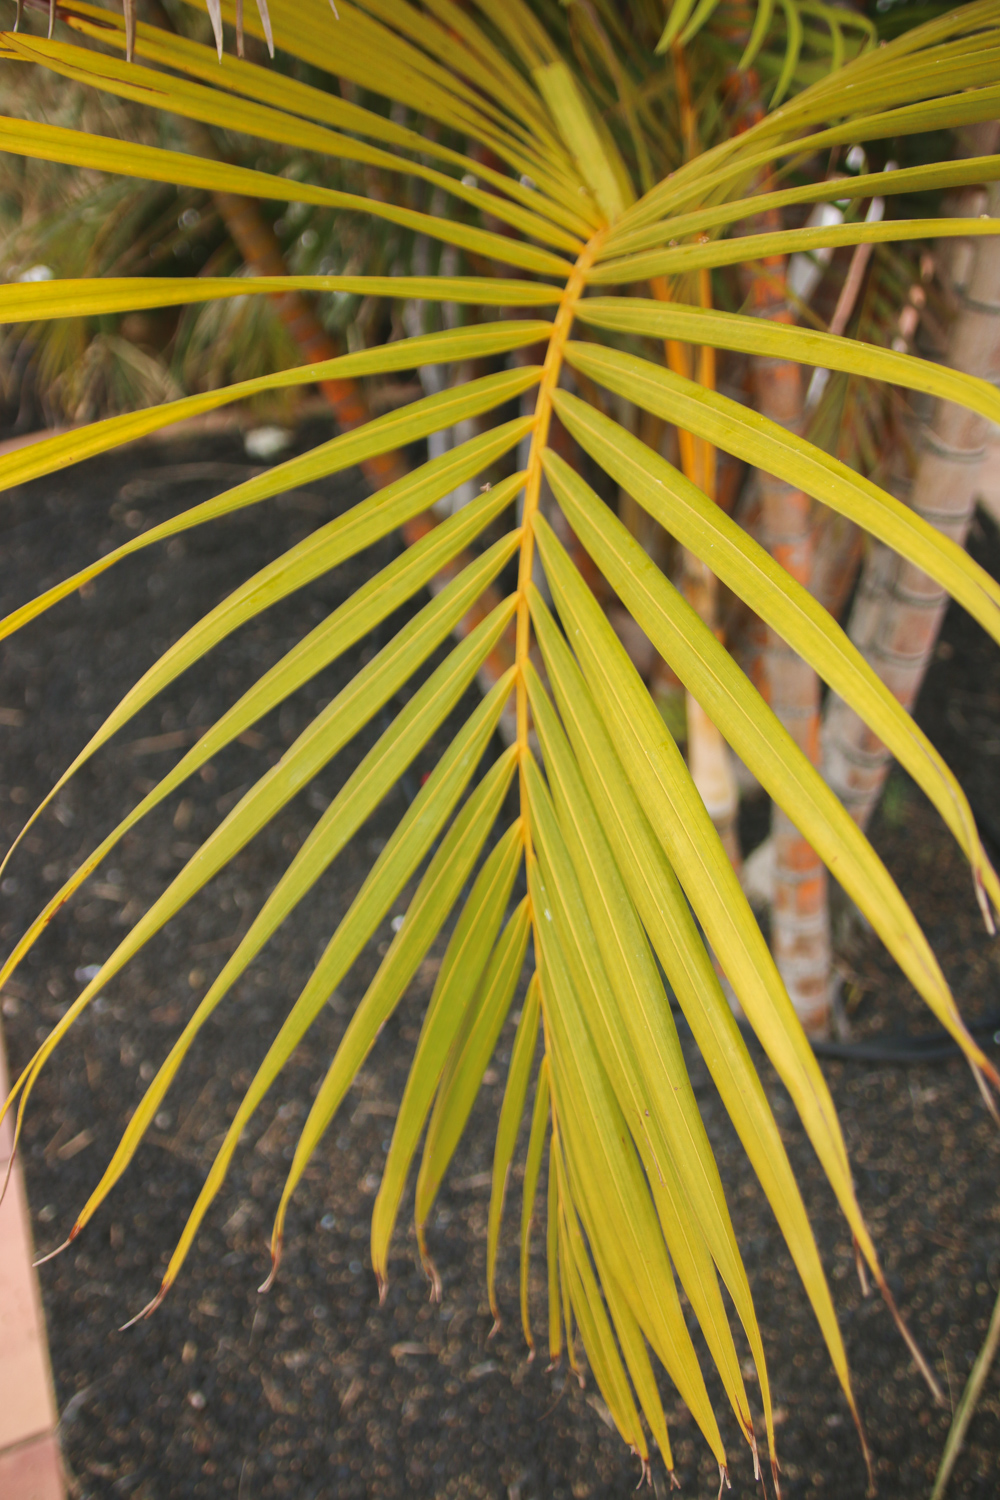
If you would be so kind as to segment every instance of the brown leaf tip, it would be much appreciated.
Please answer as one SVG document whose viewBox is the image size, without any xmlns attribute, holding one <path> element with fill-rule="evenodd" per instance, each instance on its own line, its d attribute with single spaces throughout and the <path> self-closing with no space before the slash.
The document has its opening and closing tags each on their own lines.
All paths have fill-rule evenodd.
<svg viewBox="0 0 1000 1500">
<path fill-rule="evenodd" d="M 280 1265 L 282 1253 L 282 1243 L 280 1239 L 271 1251 L 271 1268 L 269 1274 L 258 1289 L 259 1294 L 267 1294 L 273 1286 L 277 1276 Z"/>
<path fill-rule="evenodd" d="M 635 1454 L 640 1457 L 641 1469 L 640 1478 L 638 1483 L 635 1488 L 636 1491 L 647 1485 L 652 1488 L 652 1479 L 651 1466 L 647 1457 Z"/>
<path fill-rule="evenodd" d="M 429 1301 L 434 1304 L 440 1304 L 442 1297 L 442 1284 L 440 1276 L 433 1259 L 424 1252 L 422 1259 L 422 1266 L 430 1284 L 429 1291 Z"/>
<path fill-rule="evenodd" d="M 170 1289 L 171 1281 L 164 1279 L 156 1295 L 138 1313 L 119 1328 L 119 1332 L 124 1332 L 139 1322 L 151 1316 L 162 1303 Z"/>
</svg>

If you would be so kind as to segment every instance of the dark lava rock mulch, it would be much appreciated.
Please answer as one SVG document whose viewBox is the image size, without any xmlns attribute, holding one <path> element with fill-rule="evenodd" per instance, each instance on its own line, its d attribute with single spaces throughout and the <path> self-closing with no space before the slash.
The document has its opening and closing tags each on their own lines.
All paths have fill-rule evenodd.
<svg viewBox="0 0 1000 1500">
<path fill-rule="evenodd" d="M 594 1392 L 527 1360 L 517 1318 L 514 1179 L 499 1274 L 506 1323 L 493 1341 L 484 1293 L 485 1229 L 493 1135 L 514 1027 L 509 1023 L 435 1214 L 429 1239 L 445 1285 L 441 1306 L 430 1305 L 407 1225 L 400 1220 L 387 1303 L 379 1308 L 367 1251 L 370 1208 L 436 961 L 433 956 L 384 1032 L 296 1195 L 280 1279 L 268 1297 L 255 1291 L 267 1268 L 266 1238 L 295 1138 L 314 1088 L 391 934 L 386 922 L 258 1113 L 177 1286 L 152 1321 L 117 1331 L 150 1297 L 229 1119 L 281 1018 L 406 803 L 394 793 L 210 1021 L 132 1167 L 74 1247 L 41 1271 L 66 1456 L 80 1497 L 275 1497 L 493 1497 L 526 1500 L 627 1496 L 639 1477 Z M 958 1059 L 935 1066 L 824 1063 L 843 1120 L 862 1204 L 880 1245 L 895 1294 L 952 1400 L 960 1394 L 1000 1285 L 1000 1139 Z M 360 480 L 326 482 L 179 538 L 124 565 L 4 644 L 0 674 L 0 822 L 5 843 L 116 700 L 178 634 L 252 570 L 360 496 Z M 95 1183 L 147 1081 L 285 863 L 381 728 L 377 722 L 107 988 L 42 1073 L 27 1121 L 23 1157 L 38 1249 L 57 1245 Z M 98 837 L 171 765 L 179 747 L 390 554 L 389 541 L 253 624 L 176 683 L 83 770 L 31 833 L 3 879 L 0 930 L 5 950 Z M 358 666 L 355 652 L 258 727 L 128 838 L 51 927 L 4 995 L 11 1068 L 22 1066 L 80 988 L 79 971 L 102 960 L 222 815 Z M 768 1349 L 788 1500 L 861 1497 L 866 1486 L 857 1440 L 787 1254 L 698 1057 L 690 1067 L 728 1190 Z M 148 525 L 246 475 L 243 450 L 227 440 L 106 458 L 2 497 L 2 610 Z M 932 1404 L 879 1300 L 861 1297 L 847 1232 L 781 1087 L 764 1074 L 802 1184 L 833 1286 L 883 1496 L 926 1497 L 950 1417 Z M 928 933 L 967 1016 L 998 1009 L 1000 944 L 985 937 L 962 858 L 915 788 L 896 773 L 873 837 Z M 1000 652 L 953 610 L 919 709 L 922 720 L 966 783 L 984 823 L 1000 824 Z M 846 1001 L 857 1039 L 930 1027 L 926 1011 L 871 937 L 859 938 L 845 957 Z M 994 1497 L 1000 1490 L 1000 1372 L 993 1371 L 951 1486 L 954 1496 Z M 688 1495 L 715 1496 L 715 1468 L 692 1422 L 664 1385 L 678 1474 Z M 714 1386 L 736 1493 L 754 1492 L 750 1460 Z M 977 557 L 1000 575 L 1000 541 L 985 521 L 972 541 Z M 536 1235 L 535 1303 L 544 1328 L 544 1246 Z"/>
</svg>

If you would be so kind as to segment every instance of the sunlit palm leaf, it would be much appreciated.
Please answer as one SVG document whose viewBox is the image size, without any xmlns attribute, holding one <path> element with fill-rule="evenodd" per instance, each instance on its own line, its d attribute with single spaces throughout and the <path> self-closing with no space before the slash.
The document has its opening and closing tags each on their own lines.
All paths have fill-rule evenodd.
<svg viewBox="0 0 1000 1500">
<path fill-rule="evenodd" d="M 495 730 L 510 681 L 500 681 L 445 752 L 379 857 L 324 954 L 299 1002 L 304 1013 L 315 1015 L 358 954 L 425 853 L 463 791 Z M 105 1174 L 74 1224 L 74 1235 L 80 1231 L 127 1166 L 166 1095 L 195 1038 L 240 971 L 248 963 L 264 919 L 277 894 L 277 889 L 254 924 L 258 931 L 249 933 L 201 1002 L 144 1095 Z M 350 804 L 350 795 L 341 794 L 333 805 L 341 815 Z"/>
<path fill-rule="evenodd" d="M 366 634 L 424 584 L 430 581 L 476 534 L 502 511 L 519 480 L 504 482 L 409 549 L 336 610 L 251 687 L 199 740 L 75 871 L 54 896 L 19 943 L 7 964 L 15 964 L 40 930 L 132 827 L 191 775 L 270 710 Z M 24 828 L 31 827 L 37 812 Z"/>
<path fill-rule="evenodd" d="M 649 1183 L 588 1029 L 578 999 L 548 901 L 549 893 L 539 866 L 529 866 L 529 892 L 539 916 L 535 929 L 541 956 L 542 999 L 553 1097 L 558 1109 L 561 1093 L 579 1134 L 580 1153 L 590 1169 L 588 1205 L 588 1237 L 599 1243 L 614 1273 L 619 1276 L 648 1337 L 721 1463 L 725 1452 L 679 1302 Z M 710 1286 L 714 1276 L 709 1263 L 705 1285 Z M 676 1231 L 682 1237 L 687 1227 L 683 1220 Z"/>
<path fill-rule="evenodd" d="M 588 923 L 589 915 L 551 805 L 537 770 L 530 768 L 529 805 L 539 858 L 538 930 L 546 964 L 553 976 L 557 1009 L 561 1015 L 572 991 L 579 1010 L 579 1024 L 586 1027 L 615 1100 L 615 1115 L 630 1132 L 650 1184 L 662 1232 L 744 1433 L 752 1435 L 752 1425 L 738 1362 L 712 1264 L 713 1255 L 729 1270 L 737 1304 L 749 1302 L 742 1294 L 746 1278 L 737 1253 L 735 1268 L 723 1223 L 721 1235 L 698 1179 L 704 1172 L 707 1142 L 695 1141 L 694 1161 L 685 1160 L 677 1120 L 663 1121 L 663 1113 L 678 1113 L 670 1084 L 663 1083 L 657 1095 L 650 1090 L 634 1042 Z M 627 1225 L 634 1237 L 634 1255 L 641 1244 L 650 1255 L 650 1231 L 632 1225 L 627 1204 L 624 1218 L 608 1213 L 605 1254 L 623 1256 L 616 1273 L 630 1286 L 624 1267 L 632 1260 L 622 1234 Z M 606 1196 L 609 1173 L 594 1166 L 594 1212 Z M 636 1316 L 651 1317 L 650 1288 L 646 1285 L 637 1295 Z M 661 1326 L 651 1323 L 651 1336 L 669 1347 L 666 1320 Z M 585 1044 L 578 1025 L 571 1047 L 578 1059 Z M 751 1339 L 759 1345 L 755 1318 L 750 1311 Z M 560 1075 L 557 1052 L 553 1083 Z M 761 1384 L 767 1389 L 766 1369 Z"/>
<path fill-rule="evenodd" d="M 495 375 L 434 394 L 374 420 L 272 470 L 149 531 L 108 555 L 88 577 L 135 551 L 178 532 L 308 482 L 348 468 L 370 456 L 387 452 L 501 405 L 537 382 L 541 371 L 528 367 Z M 358 359 L 357 366 L 346 365 L 347 375 L 373 373 L 379 366 L 368 356 L 348 356 L 247 381 L 217 391 L 95 423 L 80 430 L 49 438 L 0 458 L 0 488 L 5 489 L 137 439 L 177 422 L 264 391 L 345 376 L 345 362 Z M 408 348 L 373 351 L 382 358 L 382 369 L 406 369 L 415 352 L 407 340 Z M 41 596 L 34 613 L 86 582 L 82 572 L 56 590 Z M 15 629 L 25 618 L 18 613 L 11 618 Z"/>
<path fill-rule="evenodd" d="M 549 612 L 536 594 L 532 601 L 532 616 L 563 722 L 578 759 L 578 766 L 635 906 L 781 1225 L 824 1332 L 836 1368 L 853 1407 L 845 1354 L 830 1296 L 801 1198 L 771 1111 L 685 897 L 616 754 L 582 676 Z M 559 755 L 559 736 L 550 734 L 550 743 Z"/>
<path fill-rule="evenodd" d="M 7 54 L 20 60 L 40 64 L 73 81 L 91 83 L 119 96 L 211 125 L 245 133 L 269 142 L 388 170 L 414 173 L 481 211 L 488 212 L 536 240 L 578 254 L 581 240 L 512 202 L 398 156 L 261 105 L 241 102 L 216 90 L 110 58 L 97 58 L 92 50 L 53 42 L 32 42 L 9 39 L 6 44 Z"/>
<path fill-rule="evenodd" d="M 643 281 L 660 276 L 676 276 L 699 269 L 735 265 L 776 256 L 856 244 L 1000 234 L 1000 227 L 992 220 L 964 219 L 899 220 L 780 231 L 743 236 L 738 241 L 682 246 L 609 260 L 590 272 L 588 279 L 594 285 L 618 284 Z"/>
<path fill-rule="evenodd" d="M 21 1095 L 19 1124 L 24 1105 L 40 1069 L 63 1034 L 101 988 L 199 890 L 314 777 L 399 689 L 425 659 L 448 635 L 502 564 L 503 543 L 485 565 L 476 563 L 409 623 L 324 709 L 271 770 L 247 792 L 103 965 L 40 1048 L 14 1087 Z M 505 600 L 452 654 L 466 672 L 464 687 L 502 633 L 515 605 Z M 438 686 L 433 676 L 423 691 Z"/>
<path fill-rule="evenodd" d="M 463 1025 L 452 1044 L 429 1122 L 416 1189 L 415 1216 L 422 1259 L 429 1265 L 424 1232 L 440 1184 L 463 1131 L 485 1071 L 492 1056 L 521 975 L 530 932 L 530 909 L 526 900 L 519 905 L 495 947 L 479 985 L 473 1006 L 467 1009 Z"/>
<path fill-rule="evenodd" d="M 1000 173 L 1000 157 L 991 156 L 867 174 L 754 195 L 754 210 L 758 214 L 803 203 L 813 204 L 825 201 L 847 202 L 875 195 L 882 196 L 939 189 L 994 180 Z M 599 261 L 648 249 L 739 221 L 747 212 L 744 201 L 739 201 L 673 216 L 660 222 L 633 227 L 624 227 L 611 233 L 604 243 Z"/>
<path fill-rule="evenodd" d="M 662 344 L 755 353 L 898 384 L 999 417 L 992 386 L 894 352 L 687 302 L 695 273 L 839 245 L 998 233 L 997 221 L 921 218 L 731 235 L 741 220 L 835 200 L 932 192 L 998 178 L 996 156 L 783 188 L 780 175 L 822 149 L 987 120 L 999 107 L 1000 3 L 982 0 L 869 53 L 867 22 L 808 0 L 760 6 L 746 35 L 722 38 L 735 67 L 756 65 L 785 102 L 745 130 L 729 131 L 655 182 L 657 116 L 639 75 L 662 91 L 663 66 L 609 17 L 621 114 L 612 121 L 525 0 L 340 3 L 336 22 L 322 0 L 278 1 L 272 21 L 280 48 L 364 92 L 355 100 L 83 3 L 66 12 L 82 44 L 5 36 L 4 56 L 214 129 L 238 131 L 295 155 L 294 176 L 33 122 L 0 119 L 0 150 L 109 173 L 369 217 L 403 250 L 416 239 L 446 248 L 448 274 L 70 281 L 0 287 L 0 321 L 28 323 L 295 290 L 436 303 L 446 328 L 93 424 L 0 457 L 0 488 L 12 487 L 192 416 L 272 390 L 477 361 L 476 376 L 372 420 L 160 524 L 21 605 L 0 626 L 7 636 L 108 568 L 162 539 L 476 419 L 484 428 L 327 524 L 232 592 L 150 667 L 75 758 L 51 795 L 159 692 L 246 621 L 487 473 L 494 487 L 406 550 L 267 672 L 102 841 L 40 914 L 0 972 L 1 984 L 116 842 L 209 758 L 427 586 L 432 596 L 241 799 L 86 986 L 15 1083 L 19 1130 L 38 1073 L 89 1000 L 418 673 L 454 630 L 464 637 L 394 714 L 280 878 L 156 1074 L 71 1233 L 77 1235 L 126 1168 L 210 1014 L 437 730 L 502 641 L 514 659 L 431 771 L 272 1040 L 214 1159 L 149 1312 L 175 1280 L 257 1107 L 404 887 L 429 860 L 402 923 L 345 1032 L 300 1134 L 272 1233 L 273 1280 L 292 1195 L 383 1025 L 434 943 L 445 947 L 393 1134 L 372 1223 L 372 1263 L 384 1288 L 400 1201 L 426 1128 L 416 1193 L 417 1243 L 433 1280 L 433 1207 L 527 962 L 535 964 L 518 1025 L 497 1133 L 487 1236 L 487 1279 L 494 1316 L 504 1199 L 541 1040 L 520 1210 L 520 1315 L 531 1348 L 531 1237 L 545 1198 L 549 1354 L 576 1362 L 576 1331 L 615 1423 L 647 1464 L 646 1424 L 669 1467 L 673 1459 L 650 1349 L 672 1379 L 722 1468 L 727 1458 L 674 1278 L 675 1270 L 740 1427 L 758 1459 L 753 1422 L 719 1280 L 729 1293 L 754 1355 L 772 1462 L 775 1441 L 766 1358 L 734 1227 L 686 1070 L 661 966 L 784 1233 L 856 1421 L 846 1355 L 813 1235 L 774 1117 L 712 962 L 718 962 L 799 1113 L 857 1243 L 891 1304 L 876 1248 L 862 1218 L 830 1092 L 688 768 L 599 604 L 541 508 L 544 482 L 584 551 L 722 733 L 833 870 L 989 1088 L 1000 1080 L 965 1028 L 929 945 L 875 853 L 717 640 L 599 497 L 595 471 L 630 495 L 772 626 L 859 712 L 928 793 L 968 856 L 987 917 L 1000 891 L 955 778 L 831 620 L 781 568 L 680 472 L 599 407 L 599 388 L 816 496 L 929 572 L 1000 641 L 1000 589 L 956 547 L 843 463 L 662 363 Z M 662 45 L 679 46 L 721 23 L 712 0 L 676 0 Z M 513 696 L 517 738 L 474 786 L 473 776 Z M 555 316 L 452 325 L 457 310 L 555 308 Z M 549 441 L 555 416 L 587 457 L 591 485 Z M 350 163 L 349 185 L 377 173 L 378 192 L 325 187 L 328 162 Z M 490 588 L 517 559 L 517 588 L 498 604 Z M 248 35 L 268 36 L 268 11 L 243 18 Z M 237 17 L 229 3 L 212 11 L 218 37 Z M 570 341 L 577 317 L 607 343 Z M 658 301 L 624 294 L 656 276 Z M 133 54 L 134 63 L 90 48 L 94 39 Z M 796 94 L 804 74 L 840 70 Z M 517 771 L 519 807 L 503 809 Z M 561 624 L 542 601 L 542 574 Z"/>
<path fill-rule="evenodd" d="M 203 158 L 88 135 L 62 127 L 0 118 L 0 149 L 34 159 L 47 160 L 134 177 L 287 202 L 306 202 L 329 208 L 374 213 L 377 218 L 479 254 L 543 274 L 561 276 L 570 270 L 570 263 L 551 253 L 473 226 L 351 194 L 287 180 L 261 172 Z"/>
<path fill-rule="evenodd" d="M 533 1359 L 535 1350 L 530 1317 L 530 1247 L 537 1189 L 549 1119 L 550 1082 L 547 1059 L 543 1057 L 538 1076 L 530 1130 L 524 1164 L 520 1227 L 520 1306 L 523 1332 Z M 554 1237 L 556 1222 L 550 1203 L 547 1227 L 547 1245 L 549 1280 L 550 1355 L 558 1359 L 559 1328 L 558 1291 L 553 1279 L 554 1263 Z M 537 972 L 533 977 L 535 1004 L 539 1005 L 540 988 Z M 554 1178 L 549 1185 L 550 1194 L 554 1189 Z"/>
<path fill-rule="evenodd" d="M 559 393 L 554 402 L 564 422 L 588 452 L 696 555 L 702 557 L 724 581 L 807 660 L 873 726 L 930 797 L 962 847 L 972 867 L 976 891 L 988 920 L 987 896 L 1000 911 L 1000 885 L 980 842 L 966 797 L 938 753 L 890 695 L 846 635 L 798 583 L 679 472 L 619 426 L 579 399 Z"/>
<path fill-rule="evenodd" d="M 381 1025 L 403 994 L 415 970 L 440 931 L 493 826 L 515 769 L 516 755 L 512 746 L 483 779 L 444 838 L 407 910 L 403 924 L 350 1023 L 303 1128 L 275 1222 L 271 1255 L 278 1257 L 285 1211 L 298 1180 L 359 1068 Z M 325 971 L 319 993 L 330 993 Z"/>
<path fill-rule="evenodd" d="M 382 1180 L 373 1211 L 371 1238 L 373 1266 L 383 1295 L 388 1279 L 388 1250 L 398 1208 L 410 1166 L 450 1051 L 460 1036 L 467 1013 L 487 967 L 523 855 L 524 830 L 519 820 L 508 829 L 482 868 L 452 934 L 428 1007 L 397 1118 Z"/>
<path fill-rule="evenodd" d="M 491 1188 L 487 1242 L 487 1287 L 492 1311 L 497 1324 L 500 1318 L 495 1286 L 497 1256 L 504 1201 L 526 1099 L 537 1042 L 540 1013 L 537 979 L 533 976 L 518 1023 L 497 1130 Z M 539 1145 L 538 1158 L 540 1163 L 541 1149 Z M 543 1088 L 541 1076 L 538 1087 Z"/>
<path fill-rule="evenodd" d="M 110 278 L 97 281 L 81 279 L 0 285 L 0 323 L 9 323 L 129 311 L 296 290 L 319 293 L 344 293 L 412 299 L 427 299 L 491 307 L 552 305 L 560 300 L 560 289 L 543 283 L 472 277 L 416 277 L 330 276 L 301 276 L 224 278 L 212 277 Z M 475 337 L 470 330 L 461 330 L 463 338 Z"/>
<path fill-rule="evenodd" d="M 598 382 L 755 465 L 769 470 L 858 523 L 935 579 L 1000 643 L 1000 584 L 945 535 L 930 526 L 910 508 L 812 444 L 723 395 L 709 391 L 660 366 L 652 366 L 620 351 L 570 344 L 566 361 Z M 898 384 L 916 383 L 929 392 L 952 400 L 960 390 L 963 405 L 1000 420 L 1000 397 L 990 384 L 889 350 L 872 350 L 875 360 L 865 360 L 866 350 L 832 336 L 782 328 L 794 336 L 788 343 L 767 337 L 772 325 L 755 320 L 759 353 L 794 350 L 803 358 L 812 338 L 823 341 L 812 347 L 811 359 L 819 363 L 822 349 L 834 344 L 855 354 L 852 373 L 872 376 L 881 354 L 907 364 L 902 376 L 889 377 L 887 366 L 882 366 L 883 375 Z M 666 322 L 675 333 L 679 323 Z"/>
</svg>

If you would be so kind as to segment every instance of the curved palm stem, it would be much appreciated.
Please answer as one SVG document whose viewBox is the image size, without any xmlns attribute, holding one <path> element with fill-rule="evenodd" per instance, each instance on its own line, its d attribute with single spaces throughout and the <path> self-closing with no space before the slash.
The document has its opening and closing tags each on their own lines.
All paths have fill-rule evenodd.
<svg viewBox="0 0 1000 1500">
<path fill-rule="evenodd" d="M 575 318 L 577 306 L 585 290 L 588 274 L 600 250 L 607 230 L 602 228 L 593 235 L 582 251 L 565 286 L 554 321 L 536 399 L 533 431 L 526 472 L 522 520 L 523 530 L 519 559 L 515 657 L 517 672 L 516 698 L 517 742 L 521 763 L 520 786 L 523 804 L 527 799 L 523 778 L 523 763 L 528 751 L 529 714 L 525 670 L 528 660 L 531 628 L 528 595 L 534 560 L 534 521 L 538 511 L 543 468 L 543 455 L 547 445 L 552 413 L 552 399 L 562 371 L 565 347 Z"/>
</svg>

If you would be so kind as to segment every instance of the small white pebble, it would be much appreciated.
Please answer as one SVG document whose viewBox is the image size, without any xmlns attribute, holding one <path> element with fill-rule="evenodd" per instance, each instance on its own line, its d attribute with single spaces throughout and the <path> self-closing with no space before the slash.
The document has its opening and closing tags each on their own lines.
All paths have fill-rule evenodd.
<svg viewBox="0 0 1000 1500">
<path fill-rule="evenodd" d="M 247 432 L 244 436 L 244 448 L 249 457 L 265 460 L 272 457 L 285 450 L 292 443 L 292 435 L 288 430 L 275 426 L 263 426 Z"/>
</svg>

